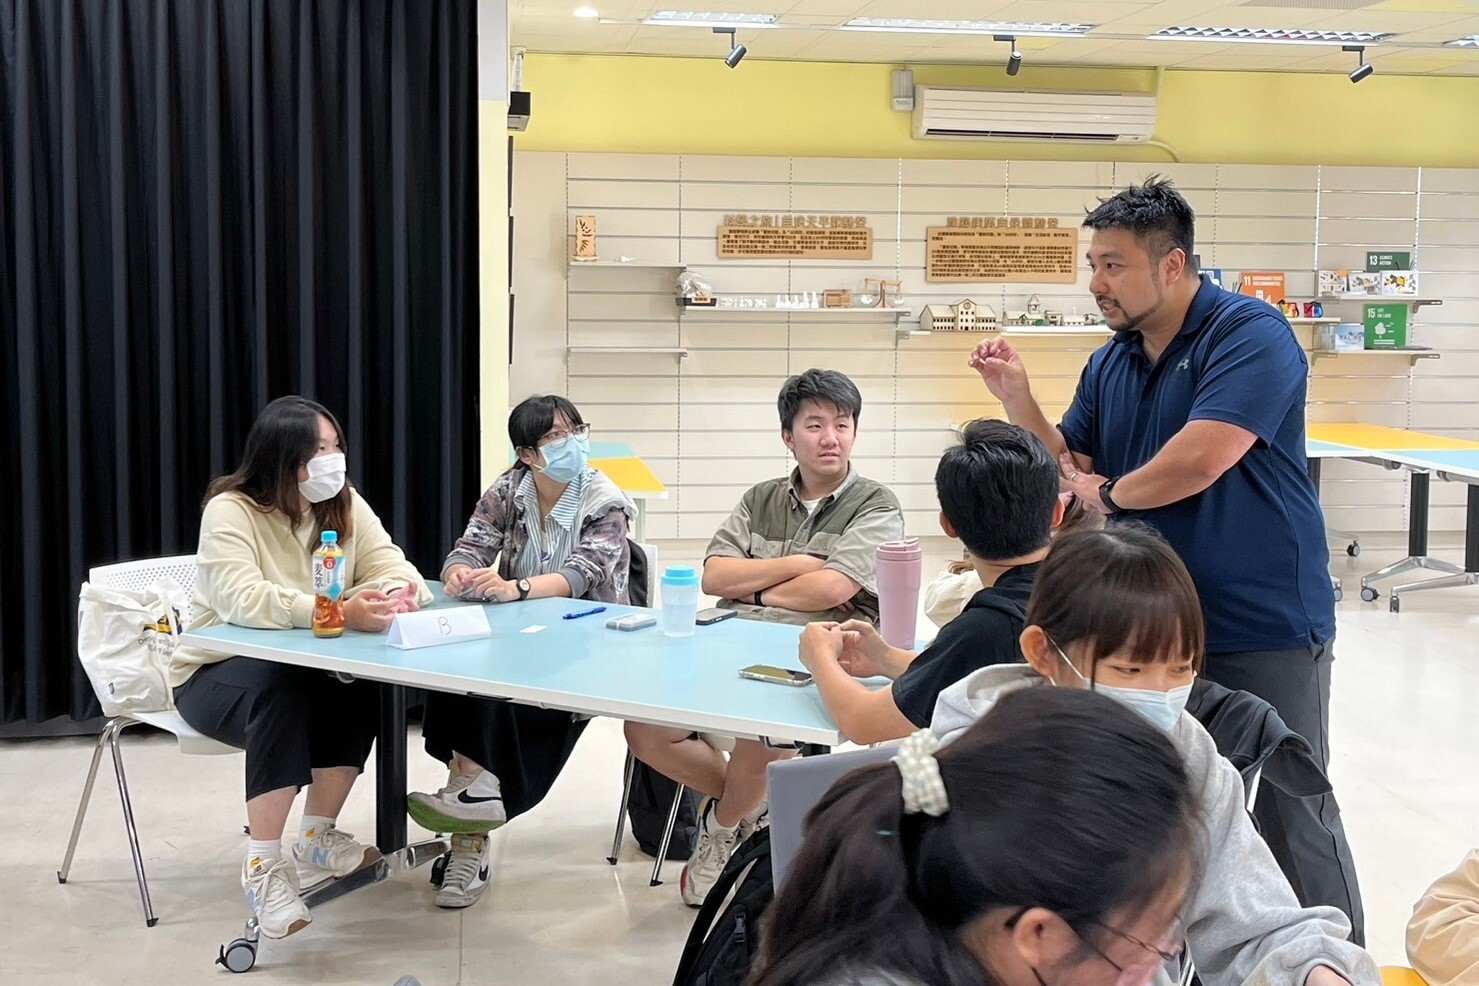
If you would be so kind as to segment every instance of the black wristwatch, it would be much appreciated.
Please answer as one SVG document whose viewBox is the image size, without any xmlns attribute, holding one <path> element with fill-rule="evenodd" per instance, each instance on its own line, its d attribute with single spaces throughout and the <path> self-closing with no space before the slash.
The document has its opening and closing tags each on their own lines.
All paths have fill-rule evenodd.
<svg viewBox="0 0 1479 986">
<path fill-rule="evenodd" d="M 1113 513 L 1121 512 L 1122 508 L 1112 500 L 1112 490 L 1118 481 L 1119 477 L 1108 479 L 1098 489 L 1099 496 L 1106 507 Z"/>
<path fill-rule="evenodd" d="M 526 578 L 518 580 L 516 584 L 519 594 L 518 598 L 520 602 L 527 599 L 531 590 L 531 582 Z"/>
<path fill-rule="evenodd" d="M 763 589 L 758 591 L 754 594 L 753 603 L 756 607 L 764 608 L 764 604 L 762 600 L 762 594 L 764 590 Z"/>
</svg>

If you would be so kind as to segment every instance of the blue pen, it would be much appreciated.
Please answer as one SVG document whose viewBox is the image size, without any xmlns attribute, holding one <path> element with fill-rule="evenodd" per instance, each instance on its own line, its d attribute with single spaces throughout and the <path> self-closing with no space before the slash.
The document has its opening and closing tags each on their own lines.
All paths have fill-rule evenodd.
<svg viewBox="0 0 1479 986">
<path fill-rule="evenodd" d="M 571 620 L 601 613 L 606 611 L 607 607 L 603 606 L 599 606 L 588 610 L 572 613 L 564 614 L 563 619 L 567 620 Z"/>
</svg>

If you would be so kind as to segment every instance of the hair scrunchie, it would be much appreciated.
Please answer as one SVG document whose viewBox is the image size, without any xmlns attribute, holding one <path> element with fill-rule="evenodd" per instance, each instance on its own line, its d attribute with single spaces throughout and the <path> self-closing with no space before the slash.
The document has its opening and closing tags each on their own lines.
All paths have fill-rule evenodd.
<svg viewBox="0 0 1479 986">
<path fill-rule="evenodd" d="M 923 813 L 936 818 L 949 810 L 949 800 L 934 752 L 940 747 L 938 741 L 930 729 L 920 729 L 904 740 L 892 760 L 899 770 L 902 780 L 902 793 L 905 814 Z"/>
</svg>

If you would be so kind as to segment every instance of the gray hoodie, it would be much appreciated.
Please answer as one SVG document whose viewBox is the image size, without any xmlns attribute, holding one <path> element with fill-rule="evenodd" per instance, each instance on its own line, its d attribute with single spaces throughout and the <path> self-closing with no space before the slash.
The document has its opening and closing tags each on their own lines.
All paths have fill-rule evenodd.
<svg viewBox="0 0 1479 986">
<path fill-rule="evenodd" d="M 1333 907 L 1301 907 L 1290 885 L 1245 811 L 1243 782 L 1235 768 L 1219 754 L 1212 738 L 1192 715 L 1185 713 L 1169 737 L 1184 760 L 1206 825 L 1202 888 L 1185 915 L 1190 955 L 1205 986 L 1299 986 L 1317 966 L 1328 966 L 1356 986 L 1380 986 L 1380 972 L 1368 952 L 1346 940 L 1351 927 L 1345 915 Z M 930 727 L 943 744 L 950 742 L 986 713 L 1005 692 L 1045 682 L 1028 664 L 985 667 L 940 693 Z M 1154 981 L 1157 986 L 1173 986 L 1175 969 L 1166 968 Z"/>
</svg>

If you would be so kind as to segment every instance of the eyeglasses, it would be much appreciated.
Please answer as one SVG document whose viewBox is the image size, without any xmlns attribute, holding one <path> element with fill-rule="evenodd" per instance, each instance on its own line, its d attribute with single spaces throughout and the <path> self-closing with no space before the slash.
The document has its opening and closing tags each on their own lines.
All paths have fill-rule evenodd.
<svg viewBox="0 0 1479 986">
<path fill-rule="evenodd" d="M 541 436 L 536 445 L 541 447 L 573 437 L 585 438 L 590 434 L 590 424 L 581 424 L 573 427 L 569 430 L 553 429 Z"/>
<path fill-rule="evenodd" d="M 1186 946 L 1185 928 L 1179 918 L 1173 923 L 1166 936 L 1167 940 L 1179 943 L 1173 951 L 1151 945 L 1136 937 L 1104 923 L 1090 919 L 1089 923 L 1154 955 L 1154 959 L 1148 959 L 1143 962 L 1122 966 L 1081 935 L 1077 935 L 1090 950 L 1118 973 L 1115 986 L 1143 986 L 1151 981 L 1156 970 L 1165 964 L 1174 962 L 1181 966 Z M 1025 907 L 1018 911 L 1007 921 L 1006 928 L 1013 928 L 1030 909 Z"/>
<path fill-rule="evenodd" d="M 1166 937 L 1170 940 L 1178 943 L 1175 949 L 1170 951 L 1154 946 L 1112 926 L 1101 922 L 1091 920 L 1089 922 L 1117 937 L 1156 955 L 1162 963 L 1179 962 L 1185 950 L 1185 933 L 1179 920 L 1174 922 Z M 1105 957 L 1113 965 L 1112 961 Z"/>
</svg>

